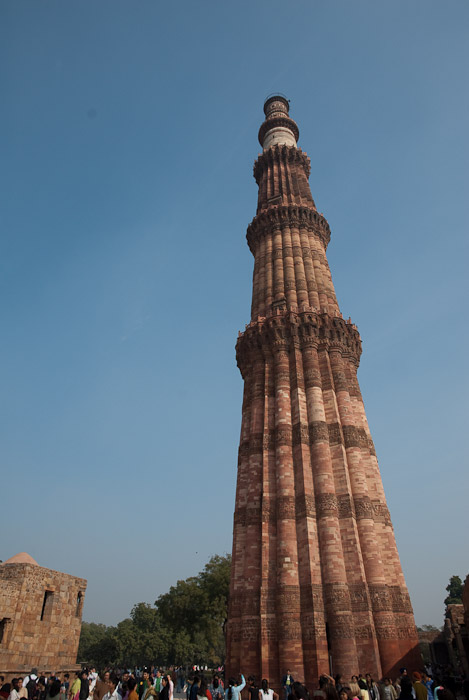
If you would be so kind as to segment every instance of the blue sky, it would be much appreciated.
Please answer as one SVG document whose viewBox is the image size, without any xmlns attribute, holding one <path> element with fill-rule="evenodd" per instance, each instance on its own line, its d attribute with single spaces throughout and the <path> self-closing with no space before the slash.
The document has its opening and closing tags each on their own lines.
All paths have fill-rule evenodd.
<svg viewBox="0 0 469 700">
<path fill-rule="evenodd" d="M 158 0 L 5 0 L 0 7 L 0 84 L 2 93 L 0 186 L 2 191 L 0 277 L 2 299 L 0 352 L 3 521 L 1 559 L 26 550 L 42 565 L 88 578 L 84 619 L 112 624 L 127 616 L 134 602 L 152 601 L 178 579 L 197 573 L 212 554 L 230 551 L 242 389 L 233 351 L 238 332 L 249 319 L 253 260 L 245 242 L 245 230 L 255 213 L 257 189 L 252 173 L 264 98 L 274 90 L 287 94 L 300 131 L 299 145 L 312 157 L 311 190 L 333 231 L 328 256 L 342 312 L 359 326 L 364 346 L 359 378 L 418 624 L 442 624 L 444 589 L 451 574 L 467 574 L 468 424 L 467 346 L 468 244 L 469 7 L 466 2 L 272 0 L 162 3 Z"/>
</svg>

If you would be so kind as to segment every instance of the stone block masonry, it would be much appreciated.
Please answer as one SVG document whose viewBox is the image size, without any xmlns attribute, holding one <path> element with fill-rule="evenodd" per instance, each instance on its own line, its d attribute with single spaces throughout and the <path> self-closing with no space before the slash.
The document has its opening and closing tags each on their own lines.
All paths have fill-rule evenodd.
<svg viewBox="0 0 469 700">
<path fill-rule="evenodd" d="M 22 553 L 0 565 L 0 672 L 4 675 L 23 675 L 30 672 L 32 667 L 37 667 L 39 671 L 58 671 L 70 670 L 75 667 L 78 648 L 84 599 L 87 583 L 84 579 L 41 567 L 27 554 Z"/>
</svg>

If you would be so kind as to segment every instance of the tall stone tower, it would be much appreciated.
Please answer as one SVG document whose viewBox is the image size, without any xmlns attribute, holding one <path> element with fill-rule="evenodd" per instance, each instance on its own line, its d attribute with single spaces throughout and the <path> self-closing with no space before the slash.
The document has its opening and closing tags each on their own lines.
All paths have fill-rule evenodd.
<svg viewBox="0 0 469 700">
<path fill-rule="evenodd" d="M 237 362 L 245 382 L 234 520 L 233 555 L 227 634 L 227 671 L 266 677 L 275 686 L 288 668 L 296 678 L 312 684 L 322 672 L 342 673 L 371 672 L 377 678 L 406 666 L 419 669 L 421 662 L 413 613 L 399 559 L 393 530 L 357 378 L 362 343 L 356 326 L 341 316 L 326 256 L 331 231 L 325 217 L 317 211 L 308 183 L 310 160 L 297 146 L 299 129 L 289 115 L 289 101 L 280 95 L 267 99 L 258 138 L 263 148 L 253 168 L 259 189 L 257 212 L 246 233 L 254 261 L 251 320 L 237 342 Z"/>
</svg>

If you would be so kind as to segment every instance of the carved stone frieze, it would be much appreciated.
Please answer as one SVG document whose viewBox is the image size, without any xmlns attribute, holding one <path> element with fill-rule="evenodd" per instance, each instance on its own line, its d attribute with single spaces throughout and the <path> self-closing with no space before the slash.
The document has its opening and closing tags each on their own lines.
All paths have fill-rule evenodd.
<svg viewBox="0 0 469 700">
<path fill-rule="evenodd" d="M 329 442 L 329 433 L 327 424 L 323 421 L 315 421 L 309 424 L 309 436 L 311 444 L 315 444 L 319 442 Z"/>
<path fill-rule="evenodd" d="M 391 596 L 388 588 L 385 584 L 381 585 L 373 584 L 368 585 L 370 599 L 373 612 L 391 611 L 392 609 Z"/>
<path fill-rule="evenodd" d="M 349 591 L 351 604 L 351 608 L 353 612 L 359 612 L 366 611 L 371 609 L 371 604 L 368 593 L 368 588 L 365 582 L 361 583 L 355 584 L 349 584 Z"/>
<path fill-rule="evenodd" d="M 281 204 L 262 211 L 256 215 L 251 223 L 248 227 L 246 236 L 249 247 L 252 253 L 255 254 L 259 242 L 262 237 L 278 228 L 291 227 L 304 229 L 314 234 L 322 243 L 326 249 L 331 235 L 330 228 L 325 218 L 312 207 L 295 204 Z"/>
<path fill-rule="evenodd" d="M 277 427 L 275 433 L 275 440 L 276 446 L 292 446 L 292 430 L 291 426 L 284 425 L 281 427 Z"/>
<path fill-rule="evenodd" d="M 338 510 L 338 514 L 339 518 L 347 518 L 355 516 L 353 502 L 349 494 L 341 494 L 337 496 Z"/>
<path fill-rule="evenodd" d="M 330 516 L 338 517 L 338 507 L 337 498 L 335 494 L 331 493 L 325 494 L 318 494 L 315 499 L 317 516 L 318 518 Z"/>
<path fill-rule="evenodd" d="M 332 347 L 337 351 L 354 357 L 354 363 L 358 365 L 361 352 L 361 343 L 359 334 L 355 327 L 338 317 L 332 317 L 328 314 L 310 311 L 300 312 L 289 311 L 250 323 L 239 337 L 236 348 L 238 365 L 245 378 L 253 376 L 253 362 L 260 352 L 263 354 L 264 360 L 270 362 L 273 354 L 277 361 L 283 360 L 282 353 L 287 357 L 289 352 L 293 352 L 296 348 L 309 349 L 311 342 L 326 352 Z M 280 365 L 274 370 L 276 387 L 290 382 L 290 371 Z M 320 378 L 316 374 L 305 371 L 305 380 L 307 387 L 313 378 L 315 386 Z M 328 373 L 321 378 L 323 382 L 327 381 Z"/>
<path fill-rule="evenodd" d="M 301 444 L 309 445 L 309 428 L 307 424 L 303 423 L 298 423 L 293 426 L 292 439 L 292 443 L 294 447 Z"/>
<path fill-rule="evenodd" d="M 315 500 L 313 494 L 301 494 L 296 497 L 296 518 L 301 519 L 305 517 L 314 518 L 316 515 Z"/>
<path fill-rule="evenodd" d="M 374 515 L 373 506 L 371 500 L 368 496 L 354 498 L 354 502 L 356 517 L 357 520 L 362 519 L 373 519 Z"/>
<path fill-rule="evenodd" d="M 373 637 L 373 630 L 371 625 L 354 625 L 354 635 L 357 640 L 369 639 Z"/>
<path fill-rule="evenodd" d="M 391 521 L 389 511 L 386 505 L 377 500 L 373 500 L 372 503 L 373 511 L 373 515 L 375 522 L 381 522 L 387 525 L 391 525 Z"/>
<path fill-rule="evenodd" d="M 354 425 L 343 425 L 342 427 L 344 438 L 344 443 L 346 448 L 358 447 L 363 448 L 368 448 L 368 440 L 366 432 L 364 428 L 358 427 Z"/>
<path fill-rule="evenodd" d="M 260 597 L 260 610 L 261 614 L 275 614 L 276 610 L 276 599 L 275 590 L 266 589 L 262 589 Z"/>
<path fill-rule="evenodd" d="M 324 584 L 325 600 L 326 610 L 335 612 L 350 611 L 351 609 L 351 605 L 349 589 L 347 584 L 333 583 Z"/>
<path fill-rule="evenodd" d="M 328 431 L 329 435 L 329 441 L 330 445 L 344 444 L 344 439 L 341 427 L 339 423 L 335 423 L 331 424 L 327 424 Z"/>
<path fill-rule="evenodd" d="M 278 641 L 277 626 L 277 621 L 276 617 L 266 617 L 261 618 L 261 637 L 263 641 Z"/>
<path fill-rule="evenodd" d="M 277 518 L 280 520 L 292 519 L 293 521 L 296 517 L 295 498 L 294 496 L 281 496 L 277 498 Z"/>
<path fill-rule="evenodd" d="M 244 617 L 242 621 L 241 632 L 241 639 L 244 641 L 258 641 L 260 637 L 260 619 L 244 619 Z"/>
<path fill-rule="evenodd" d="M 288 640 L 292 641 L 296 640 L 300 641 L 302 638 L 301 621 L 299 616 L 295 617 L 290 614 L 289 615 L 278 621 L 278 639 L 284 641 Z"/>
<path fill-rule="evenodd" d="M 407 589 L 399 586 L 389 586 L 389 590 L 390 594 L 391 602 L 393 612 L 400 613 L 406 613 L 411 615 L 413 614 L 413 610 L 410 599 Z"/>
<path fill-rule="evenodd" d="M 355 629 L 352 620 L 329 620 L 329 633 L 331 639 L 353 639 L 355 636 Z"/>
<path fill-rule="evenodd" d="M 300 590 L 299 586 L 295 586 L 284 586 L 277 588 L 276 596 L 277 610 L 280 613 L 290 613 L 299 614 L 301 610 L 300 601 Z"/>
<path fill-rule="evenodd" d="M 266 432 L 263 435 L 263 449 L 267 451 L 270 450 L 274 450 L 275 448 L 275 432 L 273 429 L 272 431 Z"/>
<path fill-rule="evenodd" d="M 275 523 L 277 518 L 277 513 L 276 500 L 272 499 L 268 499 L 264 498 L 262 502 L 261 513 L 261 521 L 264 523 Z"/>
<path fill-rule="evenodd" d="M 304 381 L 306 389 L 314 387 L 322 388 L 321 376 L 319 370 L 315 369 L 304 369 Z"/>
</svg>

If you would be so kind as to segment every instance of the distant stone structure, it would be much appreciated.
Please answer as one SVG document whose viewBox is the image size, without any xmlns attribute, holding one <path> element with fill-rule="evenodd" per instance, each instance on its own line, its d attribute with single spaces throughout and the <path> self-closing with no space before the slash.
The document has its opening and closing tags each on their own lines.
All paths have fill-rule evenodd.
<svg viewBox="0 0 469 700">
<path fill-rule="evenodd" d="M 31 556 L 23 552 L 0 564 L 0 673 L 6 676 L 23 674 L 35 667 L 41 672 L 73 670 L 75 667 L 80 634 L 83 605 L 87 580 L 41 567 Z"/>
<path fill-rule="evenodd" d="M 456 674 L 462 673 L 469 677 L 469 574 L 465 580 L 462 596 L 462 603 L 447 605 L 443 630 L 435 638 L 430 645 L 432 662 L 438 666 L 451 667 Z"/>
</svg>

